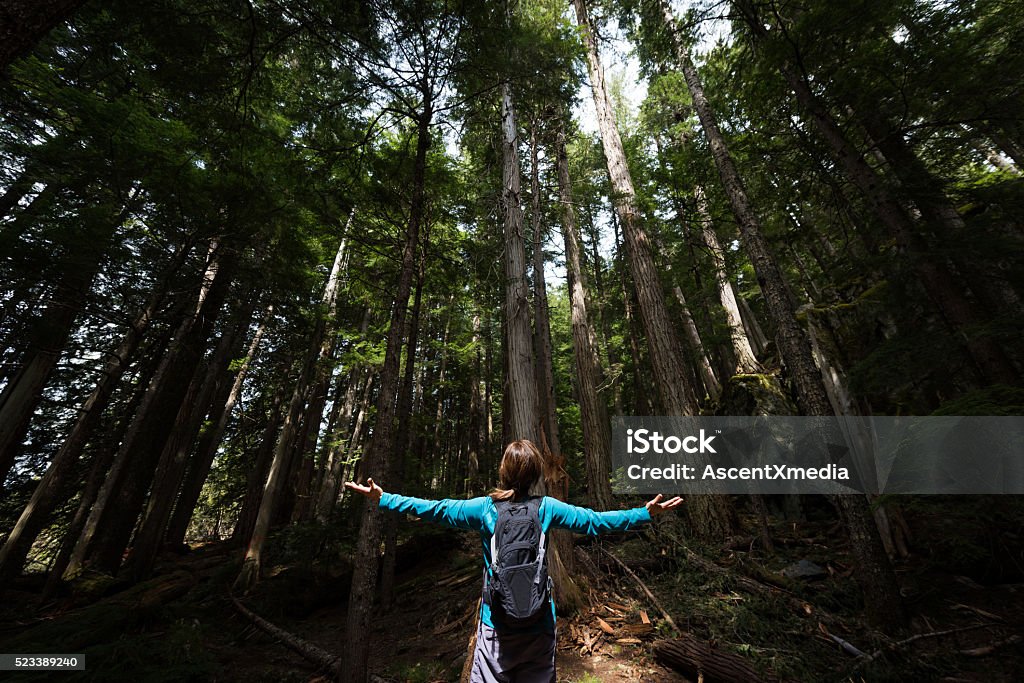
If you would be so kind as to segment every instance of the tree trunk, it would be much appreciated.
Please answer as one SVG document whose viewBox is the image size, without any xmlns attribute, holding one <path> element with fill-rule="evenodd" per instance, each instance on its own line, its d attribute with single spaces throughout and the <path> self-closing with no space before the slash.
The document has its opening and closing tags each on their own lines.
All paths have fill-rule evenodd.
<svg viewBox="0 0 1024 683">
<path fill-rule="evenodd" d="M 68 255 L 51 299 L 32 330 L 27 352 L 21 366 L 0 394 L 0 487 L 13 466 L 32 417 L 41 399 L 43 392 L 72 331 L 74 321 L 84 304 L 94 278 L 101 265 L 104 246 L 115 233 L 115 223 L 82 254 Z"/>
<path fill-rule="evenodd" d="M 76 511 L 66 531 L 56 558 L 50 568 L 43 592 L 44 598 L 52 597 L 59 588 L 67 570 L 72 563 L 72 557 L 87 521 L 92 508 L 108 475 L 118 450 L 117 446 L 123 439 L 133 417 L 145 396 L 146 390 L 162 361 L 171 338 L 171 331 L 167 331 L 151 342 L 148 357 L 144 355 L 136 385 L 120 416 L 114 422 L 114 426 L 106 440 L 92 457 L 88 478 L 81 493 Z"/>
<path fill-rule="evenodd" d="M 157 463 L 174 427 L 167 415 L 177 415 L 189 389 L 192 370 L 199 364 L 208 338 L 228 291 L 238 258 L 235 253 L 220 254 L 224 247 L 212 248 L 196 309 L 183 319 L 168 350 L 157 371 L 119 449 L 113 468 L 98 497 L 72 559 L 72 569 L 86 561 L 97 570 L 115 573 L 118 569 L 152 481 Z"/>
<path fill-rule="evenodd" d="M 706 348 L 701 339 L 681 287 L 676 285 L 673 290 L 681 308 L 684 331 L 696 356 L 700 377 L 709 398 L 713 401 L 718 399 L 722 391 L 721 385 L 713 370 Z"/>
<path fill-rule="evenodd" d="M 276 442 L 274 437 L 281 425 L 283 417 L 282 408 L 288 385 L 283 382 L 281 386 L 274 392 L 260 440 L 258 450 L 248 471 L 246 489 L 230 541 L 234 545 L 242 545 L 251 539 L 259 512 L 263 492 L 275 451 Z"/>
<path fill-rule="evenodd" d="M 313 371 L 319 344 L 311 344 L 307 350 L 297 379 L 295 383 L 280 434 L 277 439 L 268 475 L 266 479 L 252 531 L 248 541 L 242 569 L 234 585 L 236 591 L 248 591 L 260 579 L 262 552 L 274 518 L 282 491 L 286 484 L 292 461 L 296 434 L 300 425 L 301 413 L 307 395 L 308 379 Z"/>
<path fill-rule="evenodd" d="M 407 480 L 405 468 L 408 452 L 412 442 L 410 431 L 416 358 L 425 270 L 425 259 L 429 238 L 429 230 L 424 226 L 422 248 L 420 252 L 416 286 L 407 332 L 405 369 L 397 405 L 397 425 L 390 465 L 389 485 L 392 490 L 401 490 Z M 380 597 L 382 609 L 390 610 L 394 605 L 394 590 L 397 537 L 399 516 L 389 515 L 385 520 L 385 539 L 381 579 Z"/>
<path fill-rule="evenodd" d="M 685 635 L 674 640 L 665 640 L 657 642 L 654 647 L 654 657 L 659 663 L 679 671 L 689 678 L 710 683 L 759 683 L 763 679 L 744 658 L 700 640 L 690 635 Z M 777 680 L 774 676 L 768 680 Z"/>
<path fill-rule="evenodd" d="M 161 547 L 174 504 L 180 490 L 192 447 L 201 430 L 203 421 L 220 386 L 229 386 L 231 358 L 239 351 L 240 341 L 251 320 L 253 305 L 252 300 L 242 306 L 238 314 L 238 322 L 228 328 L 219 341 L 208 364 L 199 364 L 192 383 L 179 411 L 171 434 L 162 453 L 153 478 L 152 489 L 138 530 L 133 541 L 128 565 L 132 581 L 139 581 L 149 576 Z"/>
<path fill-rule="evenodd" d="M 501 87 L 503 186 L 502 202 L 504 213 L 505 334 L 508 375 L 509 400 L 505 408 L 510 417 L 510 432 L 508 440 L 527 439 L 539 445 L 538 392 L 533 360 L 522 213 L 520 201 L 520 166 L 518 158 L 518 128 L 516 123 L 510 82 L 505 81 Z"/>
<path fill-rule="evenodd" d="M 312 394 L 304 414 L 306 425 L 300 457 L 300 473 L 296 488 L 296 503 L 291 515 L 293 521 L 305 521 L 311 518 L 315 512 L 313 478 L 316 448 L 330 384 L 333 367 L 332 359 L 337 345 L 337 321 L 338 297 L 343 280 L 347 280 L 349 251 L 346 247 L 347 237 L 350 233 L 357 210 L 353 208 L 347 220 L 343 237 L 339 245 L 321 301 L 322 310 L 317 323 L 320 337 L 320 347 L 312 382 Z"/>
<path fill-rule="evenodd" d="M 351 428 L 352 417 L 356 407 L 356 398 L 363 383 L 362 379 L 369 374 L 367 369 L 361 366 L 355 366 L 348 371 L 348 380 L 338 414 L 334 422 L 334 430 L 328 433 L 324 447 L 328 454 L 325 460 L 323 478 L 320 487 L 315 516 L 318 522 L 326 524 L 337 500 L 339 487 L 346 462 L 352 454 L 348 443 L 354 432 Z M 366 308 L 360 330 L 360 338 L 365 338 L 371 315 L 371 310 Z"/>
<path fill-rule="evenodd" d="M 741 319 L 748 338 L 756 355 L 762 355 L 767 349 L 768 343 L 768 339 L 759 322 L 756 315 L 742 296 L 737 296 L 737 301 Z"/>
<path fill-rule="evenodd" d="M 660 0 L 666 25 L 672 32 L 675 43 L 677 57 L 713 156 L 722 183 L 738 223 L 744 248 L 750 259 L 776 329 L 776 340 L 780 353 L 795 384 L 805 411 L 812 415 L 815 405 L 827 407 L 828 402 L 818 369 L 814 363 L 806 335 L 797 322 L 795 312 L 781 270 L 764 237 L 760 222 L 750 205 L 746 190 L 721 133 L 715 116 L 706 97 L 698 74 L 675 28 L 675 20 L 665 0 Z"/>
<path fill-rule="evenodd" d="M 639 331 L 634 313 L 635 287 L 627 286 L 627 274 L 625 268 L 619 267 L 620 285 L 626 323 L 626 335 L 628 342 L 633 369 L 634 404 L 641 415 L 656 415 L 658 411 L 655 405 L 655 398 L 646 390 L 649 386 L 646 379 L 650 376 L 638 342 Z M 619 235 L 617 215 L 613 209 L 612 218 L 614 231 L 615 253 L 621 255 L 623 249 Z"/>
<path fill-rule="evenodd" d="M 848 139 L 827 110 L 822 106 L 806 81 L 787 63 L 782 63 L 781 72 L 813 123 L 832 150 L 837 160 L 850 180 L 857 186 L 878 218 L 889 230 L 899 248 L 907 252 L 923 287 L 950 328 L 966 348 L 982 375 L 991 383 L 1005 382 L 1006 377 L 1017 379 L 1018 374 L 998 344 L 990 337 L 967 332 L 982 325 L 971 303 L 956 285 L 950 271 L 928 254 L 914 222 L 886 189 L 882 180 Z M 734 0 L 757 40 L 764 40 L 768 32 L 750 0 Z"/>
<path fill-rule="evenodd" d="M 695 68 L 675 28 L 674 18 L 665 0 L 661 0 L 666 26 L 672 31 L 681 67 L 723 184 L 738 222 L 745 249 L 752 262 L 774 323 L 779 351 L 796 386 L 799 399 L 807 415 L 834 415 L 819 370 L 814 362 L 808 337 L 800 327 L 781 272 L 764 239 L 759 221 L 749 205 L 745 188 L 726 145 Z M 861 571 L 859 575 L 869 617 L 875 624 L 896 627 L 906 622 L 896 578 L 870 516 L 864 496 L 833 496 L 843 515 Z"/>
<path fill-rule="evenodd" d="M 180 268 L 190 250 L 188 246 L 182 246 L 160 278 L 144 308 L 138 313 L 104 367 L 92 392 L 82 405 L 77 418 L 0 551 L 0 580 L 12 577 L 20 572 L 32 544 L 49 521 L 52 512 L 65 492 L 86 444 L 93 434 L 98 423 L 125 371 L 131 362 L 155 315 L 162 305 L 168 292 L 173 274 Z"/>
<path fill-rule="evenodd" d="M 941 241 L 962 237 L 966 223 L 944 191 L 941 181 L 934 176 L 915 151 L 904 139 L 901 131 L 892 127 L 884 116 L 874 111 L 859 112 L 849 108 L 850 114 L 861 122 L 871 142 L 875 145 L 888 165 L 893 171 L 925 221 Z M 1004 280 L 989 278 L 978 275 L 988 269 L 989 264 L 970 260 L 969 255 L 958 252 L 952 255 L 951 259 L 977 299 L 986 304 L 991 317 L 1002 313 L 1019 314 L 1021 310 L 1021 301 L 1012 286 Z M 1020 375 L 1004 375 L 1000 381 L 1013 383 Z"/>
<path fill-rule="evenodd" d="M 495 481 L 497 455 L 494 445 L 493 400 L 493 346 L 492 319 L 489 313 L 485 312 L 484 327 L 485 352 L 484 357 L 484 405 L 486 426 L 485 431 L 484 447 L 488 462 L 490 466 L 482 468 L 485 473 L 485 486 Z"/>
<path fill-rule="evenodd" d="M 407 233 L 386 344 L 384 364 L 380 374 L 376 422 L 365 458 L 365 474 L 380 478 L 389 472 L 389 459 L 392 449 L 402 340 L 407 310 L 417 263 L 420 225 L 424 214 L 427 155 L 431 142 L 430 127 L 433 116 L 431 96 L 433 85 L 425 75 L 421 83 L 422 108 L 417 121 L 417 143 L 412 182 L 412 192 Z M 366 504 L 354 558 L 354 570 L 346 626 L 345 668 L 341 679 L 347 683 L 364 683 L 367 675 L 370 640 L 370 624 L 376 584 L 380 563 L 380 549 L 382 529 L 382 513 L 376 505 Z"/>
<path fill-rule="evenodd" d="M 588 317 L 586 285 L 581 268 L 579 238 L 573 206 L 572 188 L 565 145 L 564 127 L 559 127 L 555 150 L 560 199 L 563 210 L 563 240 L 565 248 L 566 273 L 570 299 L 573 347 L 578 388 L 586 465 L 588 497 L 592 508 L 599 510 L 608 510 L 614 505 L 610 486 L 611 444 L 606 403 L 598 393 L 602 374 Z"/>
<path fill-rule="evenodd" d="M 701 233 L 703 241 L 714 263 L 714 271 L 718 294 L 726 320 L 735 361 L 734 374 L 749 374 L 758 373 L 762 370 L 744 328 L 735 290 L 727 274 L 724 253 L 717 236 L 704 191 L 700 185 L 695 185 L 694 193 L 701 222 Z"/>
<path fill-rule="evenodd" d="M 543 246 L 544 240 L 541 217 L 540 184 L 538 162 L 538 145 L 535 121 L 530 127 L 531 145 L 531 219 L 533 235 L 533 281 L 536 373 L 540 416 L 549 447 L 556 456 L 562 455 L 558 432 L 552 358 L 549 311 L 546 289 Z"/>
<path fill-rule="evenodd" d="M 613 413 L 621 417 L 624 413 L 622 398 L 622 385 L 621 374 L 622 362 L 617 350 L 611 342 L 612 335 L 609 315 L 605 314 L 605 304 L 606 298 L 602 274 L 601 259 L 598 249 L 600 235 L 588 211 L 587 216 L 594 274 L 594 289 L 596 296 L 587 295 L 592 305 L 595 322 L 589 325 L 591 338 L 594 342 L 594 354 L 599 360 L 599 367 L 602 354 L 598 351 L 603 348 L 603 355 L 609 369 L 607 380 L 611 384 Z M 579 251 L 581 264 L 580 275 L 586 293 L 586 280 L 582 266 L 582 255 L 585 251 L 581 234 L 579 241 L 580 247 Z M 597 335 L 595 331 L 600 333 L 600 345 L 597 344 Z"/>
<path fill-rule="evenodd" d="M 196 455 L 190 462 L 188 471 L 169 523 L 165 539 L 170 546 L 177 546 L 184 542 L 189 523 L 227 426 L 228 421 L 239 398 L 249 368 L 272 316 L 273 305 L 267 307 L 226 397 L 216 396 L 214 405 L 219 407 L 211 417 L 212 426 L 208 427 L 202 434 L 196 449 Z"/>
<path fill-rule="evenodd" d="M 342 477 L 339 481 L 362 478 L 358 471 L 363 463 L 362 444 L 364 434 L 366 430 L 367 419 L 371 406 L 375 404 L 376 399 L 374 394 L 375 382 L 380 375 L 376 373 L 368 373 L 352 432 L 349 440 L 347 452 L 348 456 L 347 460 L 349 464 L 347 467 L 348 477 Z M 354 456 L 357 452 L 361 455 L 357 460 Z M 340 499 L 344 497 L 344 489 L 342 489 Z"/>
<path fill-rule="evenodd" d="M 485 450 L 486 437 L 485 430 L 485 410 L 483 380 L 482 376 L 483 366 L 481 348 L 481 316 L 477 309 L 472 317 L 472 338 L 473 358 L 470 368 L 470 377 L 469 436 L 467 458 L 467 492 L 471 497 L 481 486 L 480 472 Z"/>
<path fill-rule="evenodd" d="M 615 196 L 615 205 L 620 218 L 627 247 L 626 251 L 637 295 L 641 317 L 650 350 L 650 359 L 654 375 L 654 382 L 664 410 L 671 415 L 692 415 L 696 413 L 697 405 L 695 394 L 687 379 L 680 357 L 680 347 L 668 314 L 663 292 L 650 250 L 650 241 L 642 225 L 632 180 L 606 88 L 603 68 L 600 62 L 596 39 L 590 23 L 585 0 L 574 0 L 577 19 L 585 41 L 591 83 L 609 176 Z"/>
</svg>

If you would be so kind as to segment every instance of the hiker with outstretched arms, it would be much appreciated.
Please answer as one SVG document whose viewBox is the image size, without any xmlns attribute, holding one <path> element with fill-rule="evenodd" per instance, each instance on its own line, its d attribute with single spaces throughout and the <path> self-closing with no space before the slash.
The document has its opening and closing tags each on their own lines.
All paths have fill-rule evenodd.
<svg viewBox="0 0 1024 683">
<path fill-rule="evenodd" d="M 365 486 L 346 481 L 345 486 L 386 508 L 457 528 L 480 532 L 484 562 L 484 587 L 470 682 L 475 683 L 555 683 L 555 609 L 546 562 L 547 531 L 552 527 L 589 534 L 630 530 L 651 520 L 652 516 L 677 507 L 683 502 L 679 496 L 665 502 L 660 494 L 644 506 L 630 510 L 601 512 L 571 505 L 544 495 L 543 460 L 538 448 L 528 440 L 516 440 L 506 447 L 499 469 L 499 487 L 486 496 L 465 500 L 425 500 L 385 492 L 370 478 Z"/>
</svg>

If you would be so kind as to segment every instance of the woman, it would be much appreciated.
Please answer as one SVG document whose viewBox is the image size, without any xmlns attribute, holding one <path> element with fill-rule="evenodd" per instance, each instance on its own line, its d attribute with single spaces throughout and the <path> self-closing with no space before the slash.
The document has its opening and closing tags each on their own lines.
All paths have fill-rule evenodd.
<svg viewBox="0 0 1024 683">
<path fill-rule="evenodd" d="M 385 509 L 412 514 L 418 517 L 457 528 L 478 531 L 482 542 L 485 572 L 492 563 L 490 543 L 498 513 L 494 503 L 501 501 L 521 501 L 544 493 L 542 456 L 534 444 L 526 439 L 510 443 L 505 450 L 499 470 L 499 487 L 487 496 L 466 500 L 424 500 L 385 492 L 370 478 L 365 486 L 350 482 L 344 483 L 347 488 L 361 494 Z M 486 600 L 482 602 L 471 679 L 471 683 L 555 683 L 555 614 L 553 598 L 550 608 L 536 625 L 516 629 L 502 622 L 499 614 L 493 614 Z M 673 509 L 683 502 L 679 497 L 663 502 L 660 494 L 643 507 L 622 511 L 599 512 L 570 505 L 551 497 L 542 497 L 538 513 L 544 533 L 553 527 L 594 535 L 605 532 L 629 530 L 650 521 L 652 516 Z"/>
</svg>

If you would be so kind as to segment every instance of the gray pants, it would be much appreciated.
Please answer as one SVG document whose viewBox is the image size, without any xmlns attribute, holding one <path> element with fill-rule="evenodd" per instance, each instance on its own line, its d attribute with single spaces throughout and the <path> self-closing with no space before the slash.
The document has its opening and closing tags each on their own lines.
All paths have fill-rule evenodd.
<svg viewBox="0 0 1024 683">
<path fill-rule="evenodd" d="M 542 634 L 500 633 L 479 622 L 470 683 L 555 683 L 555 634 Z"/>
</svg>

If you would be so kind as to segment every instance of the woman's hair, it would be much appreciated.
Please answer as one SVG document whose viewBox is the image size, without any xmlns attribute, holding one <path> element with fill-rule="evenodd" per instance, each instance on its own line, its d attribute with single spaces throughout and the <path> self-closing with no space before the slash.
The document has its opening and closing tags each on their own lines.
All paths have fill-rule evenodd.
<svg viewBox="0 0 1024 683">
<path fill-rule="evenodd" d="M 544 495 L 544 461 L 538 448 L 529 440 L 521 439 L 509 444 L 505 449 L 498 473 L 499 477 L 499 486 L 488 495 L 495 501 L 506 501 L 530 495 Z"/>
</svg>

